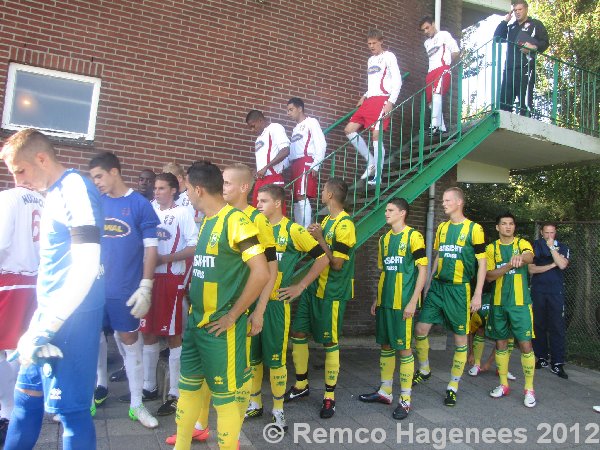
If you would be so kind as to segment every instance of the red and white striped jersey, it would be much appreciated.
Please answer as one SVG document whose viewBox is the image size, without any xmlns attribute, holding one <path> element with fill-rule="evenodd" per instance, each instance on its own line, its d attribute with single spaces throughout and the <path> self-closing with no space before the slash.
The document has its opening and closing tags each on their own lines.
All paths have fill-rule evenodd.
<svg viewBox="0 0 600 450">
<path fill-rule="evenodd" d="M 166 210 L 155 209 L 161 223 L 157 226 L 158 244 L 158 251 L 159 255 L 163 255 L 175 253 L 191 246 L 196 246 L 198 233 L 193 217 L 190 213 L 187 208 L 175 205 L 171 208 Z M 165 264 L 158 265 L 155 270 L 155 273 L 179 275 L 184 275 L 186 272 L 186 261 L 181 260 Z"/>
<path fill-rule="evenodd" d="M 389 51 L 385 51 L 380 54 L 371 56 L 368 61 L 368 89 L 365 95 L 367 98 L 377 96 L 387 96 L 390 102 L 395 103 L 398 98 L 402 84 L 402 80 L 396 56 Z"/>
<path fill-rule="evenodd" d="M 451 54 L 459 52 L 459 47 L 455 39 L 446 31 L 438 31 L 435 35 L 424 42 L 425 49 L 429 58 L 429 67 L 428 71 L 430 72 L 442 66 L 447 66 L 451 64 Z"/>
<path fill-rule="evenodd" d="M 285 148 L 290 146 L 290 142 L 287 137 L 284 127 L 276 123 L 270 123 L 263 131 L 259 137 L 255 140 L 255 154 L 257 171 L 262 169 L 276 157 L 279 152 Z M 269 169 L 265 175 L 281 174 L 282 170 L 286 167 L 285 160 Z"/>
<path fill-rule="evenodd" d="M 291 161 L 308 156 L 313 158 L 313 164 L 319 164 L 325 156 L 326 148 L 326 140 L 317 118 L 306 117 L 303 121 L 297 124 L 293 129 L 292 133 L 289 158 Z"/>
<path fill-rule="evenodd" d="M 0 203 L 3 211 L 0 215 L 0 273 L 6 273 L 28 275 L 37 275 L 40 257 L 39 251 L 40 231 L 40 221 L 44 203 L 44 199 L 39 193 L 20 187 L 11 189 L 0 192 Z"/>
</svg>

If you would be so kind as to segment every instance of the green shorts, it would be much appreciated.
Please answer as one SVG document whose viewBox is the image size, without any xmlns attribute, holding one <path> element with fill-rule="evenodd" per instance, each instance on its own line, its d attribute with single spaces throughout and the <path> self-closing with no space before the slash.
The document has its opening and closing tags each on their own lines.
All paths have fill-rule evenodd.
<svg viewBox="0 0 600 450">
<path fill-rule="evenodd" d="M 290 305 L 288 302 L 269 300 L 265 309 L 262 332 L 251 338 L 250 353 L 250 365 L 256 365 L 262 362 L 269 368 L 280 368 L 286 364 L 286 358 L 290 320 Z"/>
<path fill-rule="evenodd" d="M 315 342 L 324 344 L 329 343 L 338 343 L 342 331 L 343 321 L 347 300 L 329 300 L 319 299 L 309 294 L 305 291 L 302 295 L 292 325 L 293 331 L 312 335 Z"/>
<path fill-rule="evenodd" d="M 406 350 L 411 348 L 411 342 L 413 331 L 413 318 L 403 319 L 404 310 L 378 307 L 376 310 L 376 342 L 381 345 L 388 345 L 395 350 Z"/>
<path fill-rule="evenodd" d="M 196 391 L 200 388 L 205 379 L 208 384 L 209 388 L 217 403 L 221 398 L 221 403 L 234 400 L 235 392 L 248 378 L 250 373 L 246 357 L 247 316 L 243 314 L 233 327 L 217 336 L 213 333 L 209 333 L 206 327 L 198 328 L 190 320 L 184 335 L 181 357 L 181 373 L 178 387 L 183 390 Z"/>
<path fill-rule="evenodd" d="M 419 322 L 431 324 L 442 324 L 456 335 L 467 335 L 469 332 L 470 312 L 471 288 L 469 283 L 461 284 L 444 283 L 434 279 L 431 284 L 418 319 Z"/>
<path fill-rule="evenodd" d="M 486 329 L 486 335 L 491 338 L 497 340 L 506 340 L 514 336 L 515 339 L 520 342 L 526 341 L 530 341 L 535 338 L 533 326 L 533 319 L 532 306 L 531 305 L 514 305 L 510 306 L 492 305 L 490 311 Z"/>
</svg>

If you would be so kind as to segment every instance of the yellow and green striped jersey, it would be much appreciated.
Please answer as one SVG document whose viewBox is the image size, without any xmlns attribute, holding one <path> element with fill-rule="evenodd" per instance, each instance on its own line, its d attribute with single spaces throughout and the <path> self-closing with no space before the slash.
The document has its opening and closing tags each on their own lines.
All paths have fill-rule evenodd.
<svg viewBox="0 0 600 450">
<path fill-rule="evenodd" d="M 523 267 L 510 269 L 506 274 L 492 282 L 492 293 L 493 297 L 492 304 L 496 306 L 514 306 L 527 305 L 531 304 L 531 299 L 529 289 L 527 264 L 522 266 Z M 531 252 L 533 255 L 533 248 L 529 242 L 520 238 L 515 238 L 511 244 L 502 244 L 499 239 L 490 244 L 486 247 L 487 261 L 487 271 L 494 270 L 503 266 L 510 262 L 511 258 L 515 255 Z"/>
<path fill-rule="evenodd" d="M 460 223 L 444 222 L 438 226 L 434 247 L 438 252 L 438 260 L 437 269 L 434 278 L 444 282 L 458 284 L 469 283 L 477 273 L 477 259 L 486 258 L 484 233 L 481 225 L 466 219 Z"/>
<path fill-rule="evenodd" d="M 254 207 L 249 205 L 242 211 L 248 216 L 252 222 L 258 229 L 258 237 L 259 241 L 263 246 L 265 250 L 265 255 L 268 262 L 276 260 L 275 242 L 274 237 L 273 228 L 267 217 Z"/>
<path fill-rule="evenodd" d="M 200 327 L 217 319 L 228 312 L 242 293 L 249 276 L 249 269 L 245 262 L 255 256 L 264 252 L 264 247 L 257 240 L 258 230 L 243 212 L 227 204 L 214 216 L 205 218 L 200 228 L 197 246 L 193 261 L 190 291 L 191 313 L 190 319 Z M 256 244 L 242 252 L 238 249 L 240 243 L 251 238 L 256 238 Z"/>
<path fill-rule="evenodd" d="M 354 249 L 356 242 L 355 226 L 349 214 L 343 211 L 334 218 L 328 215 L 324 219 L 321 224 L 323 231 L 323 235 L 334 256 L 346 260 L 343 265 L 341 271 L 335 271 L 328 265 L 313 284 L 313 291 L 315 296 L 320 299 L 335 300 L 351 300 L 354 296 Z"/>
<path fill-rule="evenodd" d="M 425 251 L 425 243 L 422 234 L 407 225 L 401 232 L 396 234 L 391 230 L 379 238 L 378 267 L 382 272 L 379 280 L 378 289 L 377 306 L 401 310 L 407 305 L 413 295 L 418 275 L 417 265 L 427 266 L 428 262 Z"/>
<path fill-rule="evenodd" d="M 283 217 L 278 224 L 273 226 L 278 264 L 278 275 L 270 300 L 278 300 L 278 289 L 291 286 L 295 267 L 300 258 L 306 253 L 316 259 L 322 257 L 327 257 L 325 253 L 318 243 L 305 228 L 298 224 L 293 222 L 288 217 Z"/>
</svg>

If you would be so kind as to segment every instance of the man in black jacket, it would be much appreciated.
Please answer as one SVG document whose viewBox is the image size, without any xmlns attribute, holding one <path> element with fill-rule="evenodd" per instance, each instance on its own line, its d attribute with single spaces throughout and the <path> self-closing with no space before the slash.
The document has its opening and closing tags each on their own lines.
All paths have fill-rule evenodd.
<svg viewBox="0 0 600 450">
<path fill-rule="evenodd" d="M 519 99 L 518 111 L 519 115 L 530 115 L 533 108 L 533 91 L 535 80 L 535 53 L 545 51 L 549 45 L 549 40 L 547 31 L 541 21 L 528 17 L 528 3 L 524 0 L 513 0 L 512 9 L 505 17 L 495 30 L 494 37 L 499 37 L 508 42 L 506 59 L 500 95 L 500 109 L 512 112 L 515 98 Z M 514 13 L 515 20 L 509 24 Z"/>
</svg>

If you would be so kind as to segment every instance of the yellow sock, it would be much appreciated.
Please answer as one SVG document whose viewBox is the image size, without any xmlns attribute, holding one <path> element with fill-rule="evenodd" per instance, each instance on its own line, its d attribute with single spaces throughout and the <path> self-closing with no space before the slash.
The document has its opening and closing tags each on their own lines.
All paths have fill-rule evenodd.
<svg viewBox="0 0 600 450">
<path fill-rule="evenodd" d="M 339 350 L 339 346 L 338 344 L 325 348 L 325 390 L 324 397 L 333 400 L 335 399 L 335 395 L 334 390 L 336 386 L 340 367 Z"/>
<path fill-rule="evenodd" d="M 496 349 L 495 354 L 495 360 L 498 371 L 500 383 L 502 385 L 508 386 L 508 380 L 507 375 L 508 371 L 509 355 L 508 350 L 500 350 Z"/>
<path fill-rule="evenodd" d="M 296 375 L 296 380 L 295 387 L 299 389 L 304 389 L 308 384 L 308 363 L 309 355 L 308 342 L 307 338 L 296 338 L 292 337 L 292 357 Z"/>
<path fill-rule="evenodd" d="M 283 404 L 285 391 L 287 383 L 287 370 L 286 365 L 278 368 L 270 368 L 270 379 L 271 389 L 273 397 L 273 409 L 283 410 Z"/>
<path fill-rule="evenodd" d="M 535 359 L 534 352 L 530 351 L 529 353 L 521 353 L 521 364 L 522 364 L 525 381 L 524 385 L 524 389 L 529 390 L 533 390 L 533 382 L 535 370 Z"/>
<path fill-rule="evenodd" d="M 474 365 L 481 366 L 481 360 L 485 346 L 485 341 L 484 337 L 477 334 L 473 335 L 473 347 Z"/>
<path fill-rule="evenodd" d="M 202 386 L 200 390 L 198 402 L 200 408 L 196 423 L 204 430 L 208 425 L 208 420 L 210 404 L 211 397 L 211 393 L 207 383 L 205 382 Z"/>
<path fill-rule="evenodd" d="M 213 402 L 217 413 L 217 439 L 220 450 L 236 450 L 242 425 L 242 420 L 239 414 L 239 409 L 236 401 L 232 401 L 230 400 L 225 403 L 216 402 L 216 398 Z"/>
<path fill-rule="evenodd" d="M 400 396 L 402 400 L 409 404 L 410 404 L 411 400 L 412 385 L 414 372 L 414 357 L 412 354 L 408 356 L 401 356 L 400 361 Z"/>
<path fill-rule="evenodd" d="M 430 373 L 430 367 L 428 358 L 429 348 L 429 342 L 427 336 L 415 336 L 415 348 L 419 365 L 419 371 L 426 375 Z"/>
<path fill-rule="evenodd" d="M 509 362 L 512 353 L 514 349 L 514 337 L 513 339 L 512 337 L 508 339 L 507 346 Z"/>
<path fill-rule="evenodd" d="M 235 404 L 237 405 L 240 417 L 241 422 L 243 422 L 247 410 L 249 406 L 250 397 L 250 393 L 252 386 L 253 382 L 253 378 L 249 374 L 248 377 L 243 383 L 242 386 L 235 391 Z"/>
<path fill-rule="evenodd" d="M 461 346 L 456 346 L 452 365 L 451 374 L 451 379 L 448 385 L 447 389 L 457 392 L 460 379 L 464 371 L 464 369 L 467 359 L 467 355 L 468 345 L 463 345 Z"/>
<path fill-rule="evenodd" d="M 250 401 L 257 403 L 260 409 L 262 406 L 262 397 L 261 393 L 263 377 L 263 373 L 264 367 L 262 361 L 261 363 L 251 366 L 252 376 L 252 383 L 250 393 Z"/>
<path fill-rule="evenodd" d="M 201 406 L 200 399 L 200 390 L 191 391 L 180 388 L 180 394 L 177 405 L 176 418 L 177 429 L 176 450 L 187 450 L 191 448 L 192 436 L 194 429 L 194 423 L 200 411 Z"/>
<path fill-rule="evenodd" d="M 380 351 L 380 364 L 381 384 L 380 389 L 387 394 L 392 394 L 392 388 L 396 359 L 396 351 L 392 349 L 388 350 L 382 349 Z"/>
</svg>

